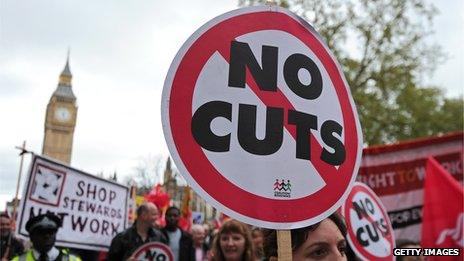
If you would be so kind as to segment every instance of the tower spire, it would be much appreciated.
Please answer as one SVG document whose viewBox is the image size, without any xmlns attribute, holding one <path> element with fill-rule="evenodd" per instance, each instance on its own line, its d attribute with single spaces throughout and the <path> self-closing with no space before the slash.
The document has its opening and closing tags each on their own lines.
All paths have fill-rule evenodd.
<svg viewBox="0 0 464 261">
<path fill-rule="evenodd" d="M 70 56 L 70 49 L 68 46 L 67 58 L 65 66 L 60 76 L 60 85 L 71 86 L 72 74 L 70 70 L 69 62 Z"/>
<path fill-rule="evenodd" d="M 59 77 L 59 83 L 53 95 L 56 96 L 69 99 L 74 100 L 76 99 L 74 95 L 71 86 L 72 88 L 71 80 L 72 82 L 72 74 L 70 70 L 69 59 L 70 61 L 70 48 L 68 47 L 66 63 L 64 68 Z"/>
</svg>

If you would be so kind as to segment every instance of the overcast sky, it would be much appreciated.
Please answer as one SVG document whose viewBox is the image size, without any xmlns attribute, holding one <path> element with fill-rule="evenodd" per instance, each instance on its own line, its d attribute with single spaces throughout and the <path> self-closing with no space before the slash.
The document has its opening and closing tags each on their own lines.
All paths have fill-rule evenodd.
<svg viewBox="0 0 464 261">
<path fill-rule="evenodd" d="M 73 91 L 77 97 L 78 117 L 74 138 L 72 165 L 89 173 L 102 173 L 109 175 L 115 171 L 121 176 L 131 174 L 141 158 L 158 155 L 167 157 L 168 153 L 162 131 L 160 115 L 160 101 L 163 82 L 171 61 L 182 44 L 196 29 L 215 16 L 236 8 L 237 0 L 163 1 L 159 0 L 115 1 L 73 1 L 47 0 L 35 1 L 0 0 L 0 147 L 0 211 L 4 206 L 5 200 L 10 200 L 14 195 L 20 160 L 14 147 L 27 140 L 27 148 L 40 154 L 42 146 L 46 106 L 58 82 L 58 77 L 65 64 L 67 49 L 71 48 L 70 66 L 73 77 Z M 463 94 L 463 70 L 464 15 L 462 0 L 434 2 L 441 12 L 435 19 L 435 32 L 434 41 L 440 43 L 450 58 L 427 79 L 429 83 L 441 86 L 450 98 Z M 26 174 L 30 157 L 26 157 L 24 169 Z"/>
</svg>

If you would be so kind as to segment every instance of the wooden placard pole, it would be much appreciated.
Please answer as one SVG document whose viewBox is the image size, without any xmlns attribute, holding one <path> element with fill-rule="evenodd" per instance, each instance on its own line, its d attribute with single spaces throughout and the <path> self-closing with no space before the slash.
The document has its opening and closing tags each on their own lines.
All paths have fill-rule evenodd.
<svg viewBox="0 0 464 261">
<path fill-rule="evenodd" d="M 291 232 L 290 230 L 277 230 L 277 236 L 278 256 L 278 261 L 292 261 Z"/>
<path fill-rule="evenodd" d="M 11 216 L 11 220 L 13 221 L 15 227 L 16 225 L 16 216 L 18 201 L 18 197 L 20 181 L 21 181 L 23 163 L 24 155 L 27 151 L 25 150 L 26 142 L 27 141 L 23 141 L 23 143 L 22 147 L 16 147 L 16 148 L 21 150 L 21 153 L 19 154 L 21 157 L 19 172 L 16 190 L 15 196 L 13 202 L 13 211 Z M 10 252 L 11 250 L 12 234 L 10 231 L 5 251 L 1 256 L 2 260 L 7 260 Z"/>
<path fill-rule="evenodd" d="M 12 218 L 13 218 L 15 223 L 16 223 L 16 215 L 18 203 L 19 199 L 18 198 L 20 182 L 21 182 L 22 170 L 23 166 L 24 154 L 28 152 L 25 148 L 26 146 L 26 141 L 23 141 L 23 143 L 22 147 L 16 147 L 16 149 L 20 149 L 21 151 L 19 155 L 21 156 L 19 171 L 16 189 L 13 207 Z"/>
</svg>

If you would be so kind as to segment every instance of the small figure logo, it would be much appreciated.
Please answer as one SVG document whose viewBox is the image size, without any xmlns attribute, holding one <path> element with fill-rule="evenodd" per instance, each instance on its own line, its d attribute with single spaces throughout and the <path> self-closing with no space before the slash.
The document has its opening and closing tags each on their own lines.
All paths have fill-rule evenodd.
<svg viewBox="0 0 464 261">
<path fill-rule="evenodd" d="M 290 198 L 291 196 L 291 190 L 292 186 L 290 182 L 291 181 L 287 179 L 287 183 L 283 178 L 280 183 L 278 179 L 276 179 L 276 181 L 274 184 L 274 196 L 277 197 L 285 197 Z"/>
</svg>

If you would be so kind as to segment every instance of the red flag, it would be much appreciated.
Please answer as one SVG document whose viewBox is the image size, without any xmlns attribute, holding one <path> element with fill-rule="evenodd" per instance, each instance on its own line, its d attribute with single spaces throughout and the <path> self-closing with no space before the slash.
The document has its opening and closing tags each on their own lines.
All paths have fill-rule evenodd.
<svg viewBox="0 0 464 261">
<path fill-rule="evenodd" d="M 463 187 L 433 158 L 429 156 L 426 167 L 426 176 L 424 186 L 424 201 L 423 212 L 422 235 L 422 247 L 429 248 L 461 248 L 461 256 L 456 258 L 456 260 L 462 260 L 462 249 L 464 245 L 463 227 L 464 223 L 464 204 L 463 206 L 464 191 Z"/>
</svg>

